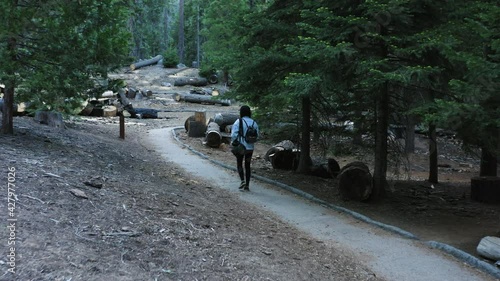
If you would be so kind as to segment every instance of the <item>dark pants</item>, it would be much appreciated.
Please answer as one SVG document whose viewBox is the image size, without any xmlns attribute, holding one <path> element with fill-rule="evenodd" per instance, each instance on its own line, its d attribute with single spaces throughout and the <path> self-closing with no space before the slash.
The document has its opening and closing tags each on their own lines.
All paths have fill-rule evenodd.
<svg viewBox="0 0 500 281">
<path fill-rule="evenodd" d="M 240 155 L 236 156 L 237 160 L 237 168 L 241 181 L 246 180 L 246 184 L 249 185 L 251 174 L 251 161 L 253 153 L 253 150 L 246 150 L 244 155 Z M 245 172 L 243 169 L 243 159 L 245 163 Z"/>
</svg>

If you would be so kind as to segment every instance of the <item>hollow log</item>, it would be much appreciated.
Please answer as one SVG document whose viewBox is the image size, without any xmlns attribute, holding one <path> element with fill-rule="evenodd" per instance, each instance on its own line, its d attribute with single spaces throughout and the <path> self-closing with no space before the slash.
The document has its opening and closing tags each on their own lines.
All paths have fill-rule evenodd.
<svg viewBox="0 0 500 281">
<path fill-rule="evenodd" d="M 208 82 L 206 78 L 196 77 L 179 77 L 174 79 L 174 86 L 183 86 L 187 85 L 198 86 L 205 86 L 209 83 Z"/>
<path fill-rule="evenodd" d="M 238 114 L 224 113 L 216 113 L 214 117 L 214 122 L 215 122 L 220 125 L 219 126 L 221 130 L 226 130 L 226 126 L 230 125 L 232 126 L 237 119 L 238 121 L 239 116 Z"/>
<path fill-rule="evenodd" d="M 221 145 L 222 139 L 221 133 L 220 132 L 220 128 L 218 124 L 214 122 L 212 122 L 208 124 L 206 132 L 206 144 L 211 147 L 217 148 Z"/>
<path fill-rule="evenodd" d="M 500 203 L 500 177 L 473 177 L 471 180 L 471 199 L 475 201 L 487 203 Z"/>
<path fill-rule="evenodd" d="M 339 181 L 338 187 L 339 185 L 340 194 L 343 200 L 348 200 L 363 201 L 368 200 L 370 196 L 373 188 L 372 183 L 372 176 L 369 171 L 368 167 L 362 162 L 354 162 L 349 164 L 342 168 L 340 173 L 338 177 Z"/>
<path fill-rule="evenodd" d="M 491 260 L 496 261 L 500 261 L 500 238 L 498 237 L 487 236 L 483 238 L 482 238 L 476 249 L 478 254 Z"/>
<path fill-rule="evenodd" d="M 184 94 L 176 93 L 174 97 L 177 102 L 183 101 L 188 102 L 204 104 L 219 104 L 225 106 L 230 106 L 232 101 L 228 100 L 222 100 L 216 99 L 211 96 L 198 95 L 194 94 Z"/>
<path fill-rule="evenodd" d="M 141 61 L 131 64 L 130 67 L 131 70 L 135 70 L 145 66 L 156 64 L 163 58 L 161 55 L 158 55 L 153 58 L 146 60 Z"/>
</svg>

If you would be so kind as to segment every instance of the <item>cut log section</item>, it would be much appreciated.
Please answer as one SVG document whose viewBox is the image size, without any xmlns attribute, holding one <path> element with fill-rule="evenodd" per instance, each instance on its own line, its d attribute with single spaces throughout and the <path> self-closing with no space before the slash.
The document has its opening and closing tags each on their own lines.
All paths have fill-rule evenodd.
<svg viewBox="0 0 500 281">
<path fill-rule="evenodd" d="M 498 237 L 487 236 L 483 238 L 482 238 L 476 249 L 478 254 L 491 260 L 496 261 L 500 261 L 500 238 Z"/>
<path fill-rule="evenodd" d="M 194 121 L 196 121 L 195 116 L 196 115 L 191 115 L 193 116 L 188 117 L 185 122 L 184 125 L 185 131 L 188 132 L 189 130 L 189 122 Z"/>
<path fill-rule="evenodd" d="M 103 112 L 103 117 L 115 117 L 117 114 L 117 108 L 114 106 L 113 106 L 107 105 L 109 106 L 105 106 L 102 108 Z"/>
<path fill-rule="evenodd" d="M 184 86 L 188 85 L 195 86 L 205 86 L 209 83 L 208 82 L 206 78 L 198 77 L 179 77 L 174 79 L 174 86 Z"/>
<path fill-rule="evenodd" d="M 203 123 L 196 121 L 189 121 L 188 128 L 188 136 L 196 138 L 203 137 L 205 134 L 206 125 Z"/>
<path fill-rule="evenodd" d="M 275 145 L 268 150 L 265 156 L 265 160 L 270 161 L 274 169 L 291 170 L 297 170 L 300 155 L 300 151 L 296 147 L 294 143 L 288 140 L 285 140 Z"/>
<path fill-rule="evenodd" d="M 232 101 L 228 100 L 222 100 L 216 99 L 211 96 L 198 95 L 194 94 L 182 94 L 178 93 L 176 94 L 175 94 L 174 98 L 177 102 L 181 102 L 182 101 L 195 103 L 206 104 L 219 104 L 225 106 L 230 106 Z"/>
<path fill-rule="evenodd" d="M 138 69 L 142 67 L 151 65 L 156 64 L 163 58 L 161 55 L 159 55 L 147 60 L 140 61 L 130 65 L 130 69 L 133 70 L 134 70 Z"/>
<path fill-rule="evenodd" d="M 222 132 L 222 130 L 224 130 L 228 133 L 232 132 L 230 131 L 226 131 L 226 127 L 230 125 L 232 129 L 232 126 L 237 119 L 238 121 L 239 115 L 235 114 L 227 113 L 216 113 L 213 121 L 220 125 L 219 126 Z"/>
<path fill-rule="evenodd" d="M 220 128 L 218 124 L 214 122 L 212 122 L 208 124 L 206 132 L 206 144 L 211 147 L 216 148 L 220 147 L 222 141 L 222 137 L 220 132 Z"/>
<path fill-rule="evenodd" d="M 475 177 L 471 179 L 471 199 L 477 201 L 487 203 L 500 203 L 500 177 Z"/>
<path fill-rule="evenodd" d="M 339 181 L 339 185 L 338 183 L 340 193 L 343 200 L 347 200 L 364 201 L 368 200 L 372 192 L 373 187 L 372 184 L 372 177 L 366 164 L 359 162 L 352 162 L 342 168 L 340 173 L 338 177 Z"/>
</svg>

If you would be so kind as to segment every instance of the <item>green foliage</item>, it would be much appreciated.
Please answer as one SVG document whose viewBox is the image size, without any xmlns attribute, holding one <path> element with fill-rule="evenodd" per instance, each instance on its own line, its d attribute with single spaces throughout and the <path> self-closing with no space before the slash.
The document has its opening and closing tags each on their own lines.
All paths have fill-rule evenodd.
<svg viewBox="0 0 500 281">
<path fill-rule="evenodd" d="M 179 62 L 179 57 L 175 48 L 169 48 L 168 50 L 164 52 L 163 57 L 163 66 L 166 68 L 175 68 Z"/>
<path fill-rule="evenodd" d="M 7 51 L 4 45 L 0 52 L 2 57 L 7 59 L 0 65 L 0 80 L 13 84 L 16 88 L 16 96 L 17 102 L 28 101 L 36 109 L 58 110 L 64 112 L 70 112 L 72 108 L 88 97 L 88 89 L 92 88 L 97 80 L 107 79 L 107 73 L 127 62 L 128 42 L 129 36 L 125 29 L 128 9 L 119 1 L 112 0 L 96 1 L 89 0 L 64 3 L 55 0 L 46 2 L 42 5 L 37 1 L 29 1 L 23 5 L 13 6 L 11 0 L 8 4 L 3 1 L 0 8 L 9 10 L 12 18 L 6 23 L 2 23 L 0 27 L 0 37 L 2 42 L 15 39 L 14 49 Z"/>
</svg>

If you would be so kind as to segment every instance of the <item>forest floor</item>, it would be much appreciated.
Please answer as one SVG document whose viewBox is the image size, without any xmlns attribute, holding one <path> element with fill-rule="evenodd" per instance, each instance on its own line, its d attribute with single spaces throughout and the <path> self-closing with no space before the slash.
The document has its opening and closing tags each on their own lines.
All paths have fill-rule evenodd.
<svg viewBox="0 0 500 281">
<path fill-rule="evenodd" d="M 15 184 L 15 208 L 9 210 L 15 219 L 15 231 L 4 228 L 0 233 L 5 252 L 12 252 L 7 245 L 8 237 L 15 237 L 15 275 L 7 271 L 12 265 L 7 255 L 0 258 L 0 280 L 380 280 L 348 254 L 332 245 L 326 245 L 278 219 L 274 215 L 239 200 L 228 192 L 206 184 L 175 165 L 164 161 L 144 140 L 149 130 L 183 125 L 186 119 L 198 110 L 205 110 L 208 117 L 220 112 L 237 113 L 239 105 L 226 106 L 179 103 L 172 100 L 172 94 L 181 91 L 189 92 L 189 87 L 172 87 L 172 70 L 153 66 L 116 74 L 132 87 L 152 90 L 156 93 L 150 98 L 132 101 L 134 107 L 164 110 L 158 119 L 126 119 L 126 140 L 119 139 L 118 117 L 75 117 L 65 120 L 66 128 L 58 129 L 35 123 L 31 117 L 16 117 L 14 136 L 0 136 L 2 172 L 2 182 L 13 180 Z M 255 174 L 271 178 L 305 191 L 323 200 L 352 210 L 384 223 L 396 226 L 415 234 L 422 239 L 443 242 L 475 255 L 475 248 L 483 236 L 500 236 L 500 206 L 470 201 L 470 178 L 478 173 L 478 159 L 463 153 L 453 141 L 440 140 L 440 157 L 440 184 L 432 185 L 426 182 L 426 143 L 424 137 L 419 136 L 416 153 L 411 156 L 406 173 L 400 173 L 399 178 L 410 177 L 411 180 L 391 180 L 391 188 L 383 201 L 376 204 L 341 201 L 335 180 L 302 175 L 287 171 L 274 170 L 263 157 L 272 144 L 263 140 L 257 144 L 253 162 Z M 206 147 L 200 138 L 189 138 L 180 130 L 179 137 L 183 142 L 214 159 L 235 166 L 235 160 L 226 144 L 217 149 Z M 336 158 L 341 166 L 356 160 L 371 162 L 365 153 Z M 7 199 L 0 206 L 7 216 Z"/>
</svg>

